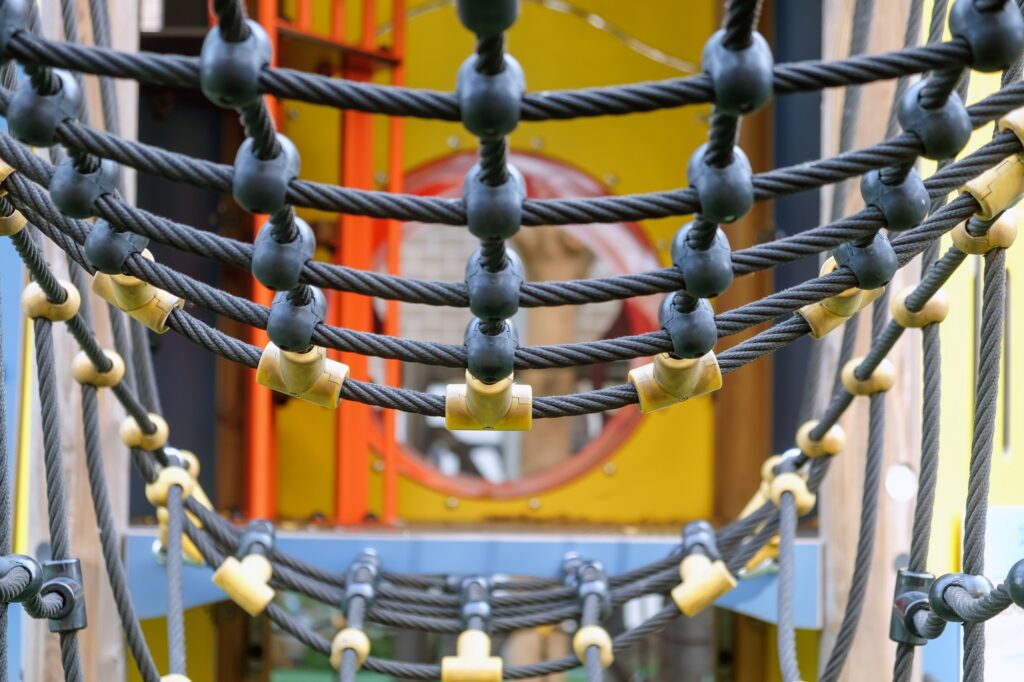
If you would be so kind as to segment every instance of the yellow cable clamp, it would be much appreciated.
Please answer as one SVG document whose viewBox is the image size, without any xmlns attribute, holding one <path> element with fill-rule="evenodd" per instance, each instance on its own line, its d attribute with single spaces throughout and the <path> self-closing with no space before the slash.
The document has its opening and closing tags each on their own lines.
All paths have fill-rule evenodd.
<svg viewBox="0 0 1024 682">
<path fill-rule="evenodd" d="M 0 236 L 11 237 L 17 234 L 23 230 L 27 223 L 26 219 L 20 211 L 14 210 L 9 216 L 0 216 Z"/>
<path fill-rule="evenodd" d="M 841 376 L 842 383 L 848 392 L 856 396 L 872 395 L 876 393 L 888 391 L 895 384 L 895 366 L 887 359 L 883 359 L 867 379 L 862 380 L 857 378 L 855 374 L 856 369 L 863 361 L 864 357 L 856 357 L 847 362 L 842 369 Z"/>
<path fill-rule="evenodd" d="M 777 534 L 766 542 L 748 561 L 744 568 L 747 573 L 753 572 L 766 562 L 778 559 L 780 538 Z"/>
<path fill-rule="evenodd" d="M 701 396 L 720 389 L 722 385 L 722 374 L 713 350 L 699 358 L 676 358 L 667 353 L 662 353 L 654 357 L 653 362 L 633 369 L 628 373 L 628 379 L 634 386 L 638 395 L 640 411 L 645 414 L 663 409 L 689 399 Z"/>
<path fill-rule="evenodd" d="M 338 632 L 331 643 L 330 663 L 336 669 L 340 669 L 344 652 L 351 649 L 356 655 L 356 669 L 361 668 L 369 655 L 371 648 L 370 640 L 362 630 L 348 627 Z"/>
<path fill-rule="evenodd" d="M 152 331 L 162 334 L 168 330 L 167 319 L 174 308 L 183 308 L 184 300 L 164 290 L 158 288 L 133 276 L 121 274 L 113 275 L 97 272 L 93 280 L 93 291 L 109 303 L 120 309 Z M 153 261 L 152 256 L 148 250 L 143 250 L 142 256 Z"/>
<path fill-rule="evenodd" d="M 782 494 L 787 492 L 793 494 L 798 516 L 804 516 L 812 510 L 816 502 L 816 495 L 810 492 L 807 486 L 807 482 L 800 474 L 793 472 L 787 472 L 777 475 L 771 485 L 771 499 L 776 506 L 780 506 Z"/>
<path fill-rule="evenodd" d="M 341 399 L 341 389 L 349 373 L 349 366 L 327 357 L 326 348 L 315 346 L 303 352 L 284 351 L 269 341 L 262 354 L 256 372 L 257 383 L 273 390 L 331 409 L 336 408 Z"/>
<path fill-rule="evenodd" d="M 805 456 L 812 458 L 824 456 L 833 456 L 840 453 L 846 447 L 846 438 L 845 433 L 839 424 L 835 424 L 827 430 L 820 440 L 815 440 L 811 437 L 811 433 L 819 424 L 819 420 L 809 420 L 801 425 L 797 432 L 795 440 L 798 447 Z"/>
<path fill-rule="evenodd" d="M 683 558 L 680 564 L 680 574 L 683 582 L 672 590 L 671 596 L 681 613 L 691 618 L 709 606 L 716 600 L 736 587 L 737 582 L 722 560 L 713 561 L 704 553 L 692 553 Z"/>
<path fill-rule="evenodd" d="M 1024 161 L 1018 153 L 1006 158 L 998 164 L 965 183 L 960 189 L 960 194 L 969 194 L 979 203 L 979 209 L 975 215 L 984 220 L 992 220 L 1004 211 L 1016 204 L 1024 192 Z"/>
<path fill-rule="evenodd" d="M 944 321 L 948 315 L 949 309 L 949 301 L 944 291 L 940 290 L 927 300 L 920 311 L 911 311 L 907 306 L 907 299 L 917 287 L 911 286 L 900 291 L 891 301 L 890 308 L 893 319 L 896 323 L 905 328 L 919 328 L 927 325 Z"/>
<path fill-rule="evenodd" d="M 166 421 L 161 416 L 154 413 L 148 413 L 149 419 L 156 428 L 154 432 L 147 434 L 133 417 L 129 415 L 122 422 L 119 429 L 119 434 L 123 443 L 129 448 L 138 448 L 148 451 L 154 451 L 160 449 L 166 444 L 169 437 L 169 427 Z"/>
<path fill-rule="evenodd" d="M 145 494 L 149 502 L 155 507 L 166 507 L 170 487 L 177 485 L 181 488 L 183 500 L 189 499 L 196 485 L 196 481 L 184 468 L 176 466 L 167 466 L 160 470 L 155 480 L 145 485 Z"/>
<path fill-rule="evenodd" d="M 456 647 L 457 655 L 443 657 L 441 665 L 441 682 L 502 682 L 503 665 L 500 657 L 491 655 L 491 641 L 489 636 L 481 630 L 466 630 L 459 635 Z"/>
<path fill-rule="evenodd" d="M 81 302 L 80 295 L 77 289 L 71 282 L 60 279 L 59 283 L 66 292 L 66 300 L 62 303 L 55 303 L 49 300 L 46 294 L 36 281 L 32 281 L 26 286 L 22 295 L 22 306 L 24 314 L 30 319 L 43 318 L 55 322 L 64 322 L 71 319 L 77 314 Z"/>
<path fill-rule="evenodd" d="M 982 235 L 974 236 L 967 231 L 967 222 L 960 223 L 952 230 L 951 235 L 953 243 L 962 252 L 973 255 L 982 255 L 995 248 L 1009 248 L 1015 241 L 1018 230 L 1017 224 L 1022 214 L 1019 209 L 1014 208 L 1006 211 L 995 220 Z"/>
<path fill-rule="evenodd" d="M 252 553 L 239 560 L 232 556 L 227 556 L 212 576 L 212 582 L 229 596 L 231 600 L 253 617 L 260 615 L 275 596 L 275 590 L 268 585 L 274 571 L 268 558 L 261 554 Z"/>
<path fill-rule="evenodd" d="M 98 388 L 105 387 L 112 387 L 120 383 L 125 373 L 125 364 L 121 356 L 115 350 L 106 350 L 102 351 L 112 365 L 111 369 L 102 373 L 94 364 L 85 351 L 78 351 L 72 361 L 71 372 L 73 377 L 78 383 L 91 385 Z"/>
<path fill-rule="evenodd" d="M 851 287 L 829 298 L 803 306 L 795 313 L 804 318 L 811 330 L 810 335 L 816 339 L 820 339 L 846 322 L 849 318 L 879 297 L 884 292 L 884 287 L 868 290 Z M 819 274 L 823 277 L 835 271 L 838 267 L 834 258 L 830 256 L 823 265 Z"/>
<path fill-rule="evenodd" d="M 614 661 L 614 656 L 612 639 L 605 629 L 597 625 L 589 625 L 580 628 L 576 631 L 572 643 L 574 652 L 581 663 L 586 663 L 586 653 L 588 648 L 592 646 L 597 647 L 600 653 L 601 666 L 606 669 L 610 667 Z"/>
<path fill-rule="evenodd" d="M 447 384 L 445 403 L 445 426 L 449 430 L 529 431 L 532 426 L 532 410 L 533 402 L 532 387 L 526 384 L 516 384 L 513 374 L 491 384 L 487 384 L 475 377 L 467 370 L 465 374 L 466 384 Z"/>
</svg>

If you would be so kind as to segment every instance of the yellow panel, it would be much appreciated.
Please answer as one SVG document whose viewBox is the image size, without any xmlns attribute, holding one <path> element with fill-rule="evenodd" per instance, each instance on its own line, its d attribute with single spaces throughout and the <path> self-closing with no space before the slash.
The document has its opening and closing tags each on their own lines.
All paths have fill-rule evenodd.
<svg viewBox="0 0 1024 682">
<path fill-rule="evenodd" d="M 706 517 L 711 513 L 713 475 L 712 450 L 712 426 L 713 412 L 710 398 L 703 398 L 647 416 L 614 457 L 567 485 L 533 496 L 499 500 L 460 499 L 454 505 L 447 496 L 404 477 L 399 479 L 399 516 L 412 522 L 465 521 L 499 518 L 605 523 L 677 523 L 685 519 Z"/>
<path fill-rule="evenodd" d="M 215 605 L 186 610 L 185 621 L 187 673 L 192 682 L 216 682 L 216 628 L 213 611 Z M 156 667 L 162 674 L 166 674 L 168 666 L 167 627 L 166 618 L 141 620 L 143 634 L 152 654 Z M 126 646 L 125 653 L 128 682 L 141 682 L 141 677 Z"/>
</svg>

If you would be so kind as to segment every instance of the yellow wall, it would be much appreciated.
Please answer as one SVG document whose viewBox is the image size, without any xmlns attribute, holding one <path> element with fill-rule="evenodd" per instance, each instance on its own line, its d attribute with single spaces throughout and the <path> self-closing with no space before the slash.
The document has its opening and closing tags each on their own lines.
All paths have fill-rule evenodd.
<svg viewBox="0 0 1024 682">
<path fill-rule="evenodd" d="M 579 510 L 590 499 L 607 503 L 591 505 L 594 520 L 609 522 L 673 521 L 710 515 L 711 509 L 712 457 L 712 412 L 709 398 L 646 420 L 614 458 L 615 475 L 609 476 L 599 467 L 570 489 L 544 496 L 539 510 L 528 507 L 526 498 L 501 502 L 461 502 L 456 510 L 444 505 L 446 497 L 403 479 L 400 488 L 400 514 L 406 519 L 461 520 L 502 517 L 563 518 L 567 510 Z M 648 192 L 686 186 L 685 167 L 691 153 L 706 137 L 707 106 L 691 106 L 653 113 L 562 122 L 523 123 L 511 138 L 512 148 L 546 155 L 579 168 L 608 185 L 614 193 Z M 593 26 L 600 21 L 547 9 L 537 2 L 524 1 L 520 18 L 509 34 L 509 50 L 524 67 L 529 91 L 604 85 L 676 77 L 688 74 L 639 54 L 610 32 Z M 333 509 L 334 432 L 332 413 L 294 401 L 278 409 L 280 509 L 282 516 L 300 518 Z M 701 46 L 714 27 L 714 3 L 646 2 L 641 13 L 634 4 L 607 0 L 582 0 L 573 4 L 654 48 L 693 64 L 699 64 Z M 413 87 L 453 90 L 458 66 L 473 49 L 474 37 L 459 24 L 453 4 L 423 12 L 435 2 L 410 1 L 405 80 Z M 340 120 L 337 112 L 289 101 L 285 106 L 285 129 L 301 149 L 303 178 L 337 183 Z M 475 149 L 478 142 L 457 123 L 413 119 L 406 119 L 405 168 L 412 169 L 460 150 Z M 684 219 L 645 221 L 643 228 L 667 265 L 669 240 Z M 386 168 L 387 142 L 384 117 L 376 117 L 375 164 L 380 171 Z M 327 214 L 302 212 L 308 219 L 331 219 Z M 327 13 L 318 9 L 313 18 L 325 23 Z M 379 489 L 371 495 L 375 506 L 379 505 Z M 685 480 L 687 495 L 679 495 Z"/>
<path fill-rule="evenodd" d="M 216 682 L 216 627 L 214 619 L 215 605 L 186 610 L 185 615 L 186 641 L 186 660 L 188 676 L 192 682 Z M 165 618 L 141 620 L 144 636 L 154 659 L 157 670 L 163 674 L 167 674 L 168 668 L 167 626 Z M 128 682 L 142 682 L 129 650 L 126 647 L 125 653 Z"/>
</svg>

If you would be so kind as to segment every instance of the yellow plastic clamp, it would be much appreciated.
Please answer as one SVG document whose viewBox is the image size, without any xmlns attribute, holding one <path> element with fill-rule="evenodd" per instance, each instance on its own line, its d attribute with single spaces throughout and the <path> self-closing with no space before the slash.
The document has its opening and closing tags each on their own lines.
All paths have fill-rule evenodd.
<svg viewBox="0 0 1024 682">
<path fill-rule="evenodd" d="M 344 628 L 335 635 L 331 646 L 330 663 L 336 669 L 340 669 L 344 652 L 351 649 L 356 655 L 356 667 L 360 669 L 369 655 L 371 648 L 370 640 L 362 630 L 354 628 Z"/>
<path fill-rule="evenodd" d="M 170 466 L 162 468 L 154 481 L 145 485 L 145 494 L 149 502 L 155 507 L 166 507 L 168 495 L 171 486 L 177 485 L 182 489 L 182 500 L 188 499 L 195 487 L 196 481 L 184 468 L 176 466 Z"/>
<path fill-rule="evenodd" d="M 798 447 L 805 456 L 813 458 L 824 456 L 833 456 L 840 453 L 846 447 L 846 438 L 845 433 L 839 424 L 835 424 L 827 430 L 820 440 L 811 439 L 811 433 L 819 424 L 819 420 L 809 420 L 801 425 L 797 432 L 795 440 Z"/>
<path fill-rule="evenodd" d="M 71 372 L 73 377 L 78 383 L 92 385 L 96 387 L 112 387 L 121 382 L 125 372 L 125 364 L 119 353 L 113 350 L 103 350 L 104 354 L 112 364 L 111 369 L 106 372 L 100 372 L 89 357 L 84 351 L 78 351 L 72 361 Z"/>
<path fill-rule="evenodd" d="M 93 280 L 93 291 L 109 303 L 122 310 L 154 332 L 162 334 L 167 331 L 167 320 L 174 307 L 183 308 L 184 300 L 168 292 L 158 288 L 133 276 L 121 274 L 113 275 L 97 272 Z M 145 249 L 141 254 L 152 261 L 152 255 Z"/>
<path fill-rule="evenodd" d="M 27 221 L 20 211 L 14 210 L 9 216 L 0 216 L 0 236 L 11 237 L 22 231 L 27 223 Z"/>
<path fill-rule="evenodd" d="M 601 666 L 606 669 L 610 667 L 614 660 L 613 646 L 611 637 L 604 628 L 596 625 L 590 625 L 579 628 L 574 635 L 572 643 L 574 652 L 581 663 L 585 664 L 587 649 L 592 646 L 597 647 L 600 653 Z"/>
<path fill-rule="evenodd" d="M 972 195 L 979 204 L 979 210 L 975 215 L 984 220 L 992 220 L 1002 212 L 1015 205 L 1024 192 L 1024 161 L 1018 153 L 1006 158 L 998 164 L 964 184 L 960 189 L 960 193 Z"/>
<path fill-rule="evenodd" d="M 273 573 L 271 562 L 265 556 L 258 554 L 249 554 L 240 561 L 232 556 L 227 556 L 212 576 L 212 582 L 229 596 L 231 600 L 249 614 L 255 617 L 262 613 L 275 596 L 275 590 L 268 585 Z"/>
<path fill-rule="evenodd" d="M 863 361 L 864 357 L 856 357 L 847 362 L 842 369 L 841 376 L 842 383 L 848 392 L 856 396 L 871 395 L 876 393 L 888 391 L 895 384 L 895 366 L 887 359 L 883 359 L 867 379 L 861 380 L 855 376 L 855 370 Z"/>
<path fill-rule="evenodd" d="M 201 565 L 205 564 L 204 558 L 186 533 L 182 533 L 182 555 L 193 564 Z M 166 552 L 168 533 L 168 513 L 166 507 L 158 507 L 156 511 L 159 524 L 159 538 L 161 546 Z M 201 486 L 196 482 L 189 497 L 208 509 L 212 509 L 212 505 Z M 185 514 L 196 528 L 202 528 L 203 525 L 199 518 L 189 511 Z M 193 474 L 190 469 L 189 474 Z"/>
<path fill-rule="evenodd" d="M 490 637 L 482 630 L 466 630 L 459 635 L 456 647 L 457 655 L 443 657 L 441 665 L 441 682 L 502 682 L 502 658 L 490 655 L 491 647 Z"/>
<path fill-rule="evenodd" d="M 516 384 L 512 374 L 492 384 L 487 384 L 472 376 L 467 369 L 465 374 L 466 384 L 449 384 L 446 388 L 445 411 L 445 426 L 449 430 L 529 431 L 532 426 L 532 410 L 533 402 L 532 387 L 526 384 Z"/>
<path fill-rule="evenodd" d="M 927 325 L 944 321 L 948 315 L 949 309 L 949 303 L 948 298 L 943 290 L 939 290 L 929 299 L 925 303 L 921 310 L 914 312 L 907 307 L 907 299 L 917 287 L 911 286 L 900 291 L 891 301 L 890 309 L 894 322 L 905 328 L 919 328 Z"/>
<path fill-rule="evenodd" d="M 748 572 L 752 572 L 766 562 L 774 560 L 778 558 L 780 540 L 778 535 L 775 535 L 766 542 L 750 559 L 745 566 L 744 570 Z"/>
<path fill-rule="evenodd" d="M 798 310 L 797 314 L 804 318 L 811 330 L 809 335 L 819 340 L 841 325 L 853 315 L 879 297 L 884 292 L 884 287 L 868 290 L 852 287 L 819 302 L 806 305 Z M 819 274 L 825 276 L 835 271 L 838 267 L 834 258 L 829 257 L 823 265 Z"/>
<path fill-rule="evenodd" d="M 696 615 L 712 604 L 716 600 L 734 588 L 738 584 L 722 560 L 713 561 L 702 553 L 692 553 L 683 558 L 680 565 L 681 583 L 672 590 L 671 596 L 681 613 L 689 617 Z"/>
<path fill-rule="evenodd" d="M 325 348 L 315 346 L 304 352 L 295 352 L 282 350 L 272 343 L 268 343 L 261 356 L 256 373 L 257 383 L 273 390 L 331 409 L 336 408 L 341 398 L 341 389 L 349 373 L 349 366 L 327 357 Z"/>
<path fill-rule="evenodd" d="M 126 417 L 122 422 L 119 429 L 119 434 L 124 444 L 128 447 L 151 451 L 158 450 L 165 445 L 169 437 L 169 427 L 166 421 L 161 416 L 150 412 L 147 416 L 157 429 L 152 433 L 146 434 L 136 420 L 131 416 Z"/>
<path fill-rule="evenodd" d="M 32 281 L 25 288 L 22 295 L 22 307 L 25 315 L 30 319 L 43 318 L 55 322 L 63 322 L 69 320 L 77 314 L 81 302 L 80 295 L 77 289 L 71 282 L 64 280 L 58 280 L 59 284 L 65 289 L 67 295 L 64 302 L 58 304 L 50 301 L 38 283 Z"/>
<path fill-rule="evenodd" d="M 722 385 L 722 376 L 715 353 L 711 351 L 699 358 L 689 359 L 675 358 L 665 352 L 654 357 L 653 362 L 633 369 L 628 373 L 628 379 L 634 386 L 638 394 L 640 410 L 645 414 L 660 410 L 686 400 L 704 395 L 720 389 Z"/>
<path fill-rule="evenodd" d="M 1021 211 L 1017 209 L 1010 209 L 1005 212 L 989 226 L 985 234 L 978 236 L 971 235 L 967 230 L 967 223 L 961 223 L 954 228 L 951 233 L 953 244 L 962 252 L 973 255 L 982 255 L 995 248 L 1009 248 L 1015 241 L 1018 231 L 1018 223 L 1022 216 Z"/>
<path fill-rule="evenodd" d="M 803 516 L 812 510 L 816 502 L 816 496 L 809 491 L 806 480 L 800 475 L 794 472 L 787 472 L 778 475 L 771 484 L 771 499 L 776 506 L 781 505 L 781 495 L 786 492 L 793 494 L 798 516 Z"/>
</svg>

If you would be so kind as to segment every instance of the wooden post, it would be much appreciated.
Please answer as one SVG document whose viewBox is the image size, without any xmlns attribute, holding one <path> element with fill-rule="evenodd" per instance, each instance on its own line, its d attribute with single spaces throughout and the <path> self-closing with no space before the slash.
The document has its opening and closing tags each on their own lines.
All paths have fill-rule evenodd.
<svg viewBox="0 0 1024 682">
<path fill-rule="evenodd" d="M 895 647 L 887 635 L 898 557 L 909 550 L 913 501 L 896 501 L 885 489 L 885 475 L 894 465 L 908 465 L 916 472 L 920 442 L 920 332 L 908 331 L 889 356 L 898 369 L 897 385 L 887 394 L 886 409 L 887 424 L 876 536 L 864 608 L 842 680 L 888 679 L 892 675 Z M 842 421 L 850 445 L 835 460 L 820 494 L 821 536 L 825 543 L 825 627 L 818 661 L 824 666 L 832 649 L 847 602 L 858 534 L 867 442 L 868 400 L 859 397 Z M 884 136 L 895 84 L 894 80 L 865 86 L 858 122 L 856 148 L 879 142 Z M 875 3 L 868 52 L 874 53 L 902 48 L 909 2 Z M 823 27 L 823 59 L 833 59 L 846 57 L 855 1 L 851 0 L 831 0 L 825 4 Z M 843 90 L 835 89 L 823 93 L 823 157 L 836 153 Z M 892 293 L 918 279 L 919 267 L 916 261 L 900 272 L 889 286 Z M 870 340 L 870 309 L 861 314 L 858 355 L 865 353 Z M 854 185 L 844 216 L 864 206 Z M 823 381 L 832 382 L 834 362 L 822 372 Z M 822 220 L 827 222 L 829 210 L 823 210 Z M 831 207 L 827 194 L 822 207 Z"/>
</svg>

